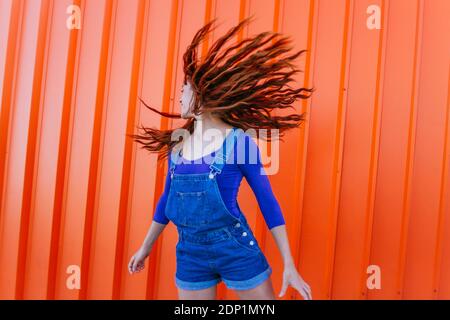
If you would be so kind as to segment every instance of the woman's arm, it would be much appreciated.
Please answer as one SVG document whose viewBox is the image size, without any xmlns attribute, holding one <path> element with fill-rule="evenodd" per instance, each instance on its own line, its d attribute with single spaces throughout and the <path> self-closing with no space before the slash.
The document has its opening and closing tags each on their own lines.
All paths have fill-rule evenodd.
<svg viewBox="0 0 450 320">
<path fill-rule="evenodd" d="M 145 238 L 141 246 L 141 249 L 148 253 L 150 252 L 154 244 L 154 243 L 167 225 L 168 224 L 162 224 L 157 222 L 153 220 Z"/>
<path fill-rule="evenodd" d="M 294 261 L 292 257 L 288 239 L 285 225 L 281 225 L 270 229 L 273 236 L 281 254 L 283 259 L 284 268 L 283 277 L 283 281 L 281 290 L 278 297 L 283 297 L 289 285 L 293 287 L 302 295 L 305 300 L 311 300 L 312 296 L 310 286 L 305 282 L 301 276 L 297 271 Z"/>
<path fill-rule="evenodd" d="M 154 243 L 169 221 L 165 214 L 165 210 L 170 189 L 171 181 L 171 176 L 169 171 L 171 158 L 169 152 L 168 159 L 168 165 L 166 173 L 165 185 L 164 190 L 158 201 L 154 215 L 152 223 L 141 247 L 146 250 L 150 251 Z"/>
<path fill-rule="evenodd" d="M 155 242 L 166 226 L 166 224 L 162 224 L 152 220 L 152 223 L 148 231 L 144 241 L 140 247 L 136 252 L 131 258 L 128 264 L 128 269 L 130 274 L 137 272 L 143 271 L 145 264 L 145 260 L 149 255 L 153 247 L 154 242 Z"/>
<path fill-rule="evenodd" d="M 144 267 L 145 263 L 145 259 L 149 256 L 153 246 L 159 236 L 167 225 L 169 220 L 165 215 L 165 210 L 171 182 L 171 178 L 169 173 L 170 163 L 170 155 L 169 153 L 168 162 L 168 166 L 164 190 L 158 201 L 151 225 L 142 244 L 135 254 L 131 258 L 128 265 L 129 272 L 132 273 L 141 271 Z"/>
<path fill-rule="evenodd" d="M 270 229 L 270 230 L 279 250 L 282 257 L 284 266 L 295 265 L 291 252 L 288 239 L 285 225 L 281 225 Z"/>
<path fill-rule="evenodd" d="M 236 162 L 242 173 L 252 190 L 256 198 L 267 226 L 270 229 L 277 226 L 286 224 L 282 212 L 280 206 L 273 192 L 270 182 L 262 164 L 260 152 L 259 148 L 250 135 L 244 133 L 238 136 L 234 154 Z"/>
<path fill-rule="evenodd" d="M 166 173 L 165 185 L 164 190 L 158 201 L 155 212 L 153 218 L 154 221 L 159 223 L 162 224 L 168 224 L 169 220 L 166 216 L 165 214 L 165 210 L 169 193 L 170 189 L 171 181 L 171 176 L 169 171 L 170 169 L 170 165 L 171 157 L 169 152 L 168 161 L 168 165 Z"/>
</svg>

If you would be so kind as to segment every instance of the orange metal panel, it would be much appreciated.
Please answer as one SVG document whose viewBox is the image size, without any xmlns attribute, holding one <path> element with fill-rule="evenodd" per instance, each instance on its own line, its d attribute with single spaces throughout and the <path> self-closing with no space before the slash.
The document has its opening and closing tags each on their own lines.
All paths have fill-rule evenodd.
<svg viewBox="0 0 450 320">
<path fill-rule="evenodd" d="M 238 36 L 242 38 L 267 30 L 282 32 L 293 37 L 296 50 L 309 50 L 299 61 L 298 85 L 317 88 L 312 99 L 294 104 L 295 111 L 307 111 L 307 120 L 301 128 L 289 132 L 280 144 L 279 171 L 269 177 L 286 219 L 291 251 L 301 274 L 312 287 L 314 299 L 450 299 L 450 156 L 450 18 L 449 0 L 185 0 L 157 1 L 147 0 L 1 0 L 0 11 L 0 299 L 176 299 L 174 279 L 176 228 L 170 223 L 156 243 L 144 272 L 130 277 L 126 263 L 144 239 L 164 184 L 167 166 L 126 138 L 139 125 L 166 128 L 182 123 L 157 116 L 139 104 L 138 96 L 160 110 L 178 112 L 182 73 L 182 55 L 196 30 L 215 17 L 221 23 L 204 45 L 203 53 L 216 38 L 242 19 L 253 14 L 256 20 Z M 275 242 L 267 228 L 252 191 L 244 179 L 237 199 L 274 271 L 272 278 L 277 294 L 281 288 L 283 264 Z M 81 29 L 69 29 L 66 25 L 71 4 L 81 9 Z M 381 274 L 381 289 L 367 288 L 369 266 L 379 266 Z M 68 286 L 73 266 L 81 271 L 81 288 Z M 367 28 L 374 9 L 380 12 L 381 29 Z M 238 298 L 221 283 L 218 291 L 219 299 Z M 261 145 L 264 160 L 271 160 L 270 146 Z M 292 287 L 282 299 L 300 299 Z"/>
<path fill-rule="evenodd" d="M 61 172 L 66 152 L 59 143 L 64 140 L 67 106 L 64 102 L 68 87 L 71 83 L 71 64 L 69 60 L 74 55 L 70 51 L 70 33 L 68 29 L 59 27 L 65 24 L 66 17 L 63 13 L 71 1 L 58 1 L 49 3 L 47 21 L 41 20 L 46 25 L 39 33 L 44 37 L 45 45 L 42 67 L 40 101 L 36 109 L 37 116 L 35 149 L 33 159 L 34 172 L 32 180 L 30 212 L 26 249 L 27 253 L 23 268 L 24 275 L 23 298 L 30 299 L 46 299 L 48 287 L 53 280 L 49 275 L 50 269 L 54 264 L 56 256 L 54 250 L 58 243 L 54 233 L 60 218 L 61 210 L 56 210 L 61 196 Z"/>
<path fill-rule="evenodd" d="M 76 31 L 77 36 L 76 43 L 78 48 L 75 54 L 75 64 L 73 72 L 73 87 L 69 102 L 70 114 L 66 127 L 67 135 L 61 144 L 67 149 L 66 163 L 65 168 L 61 169 L 64 176 L 63 189 L 63 196 L 61 200 L 61 217 L 60 226 L 55 237 L 59 238 L 60 245 L 54 270 L 55 283 L 50 294 L 55 299 L 74 299 L 86 297 L 86 283 L 87 277 L 81 276 L 81 290 L 67 290 L 66 283 L 68 266 L 76 265 L 80 267 L 82 276 L 88 273 L 93 211 L 93 205 L 95 194 L 94 189 L 96 178 L 98 153 L 103 104 L 103 94 L 108 53 L 108 40 L 110 33 L 109 26 L 112 6 L 105 1 L 94 2 L 80 2 L 83 18 L 80 31 Z"/>
<path fill-rule="evenodd" d="M 147 294 L 147 277 L 152 285 L 155 280 L 155 270 L 157 258 L 151 257 L 151 272 L 139 274 L 135 278 L 129 277 L 123 272 L 127 267 L 129 257 L 141 243 L 140 235 L 145 234 L 152 217 L 148 213 L 154 209 L 152 202 L 156 203 L 157 197 L 152 201 L 148 201 L 159 193 L 161 186 L 159 182 L 155 180 L 159 170 L 146 170 L 149 166 L 156 167 L 156 160 L 152 157 L 149 162 L 149 157 L 141 153 L 132 153 L 135 159 L 131 159 L 132 172 L 130 172 L 130 184 L 133 189 L 145 185 L 150 181 L 158 183 L 160 185 L 149 184 L 150 187 L 147 192 L 131 192 L 130 197 L 131 201 L 128 215 L 124 215 L 127 220 L 125 228 L 125 238 L 123 242 L 122 263 L 117 265 L 116 275 L 120 276 L 120 280 L 116 279 L 115 293 L 114 298 L 131 299 L 138 299 L 146 296 L 150 298 L 155 286 L 150 286 Z M 162 23 L 168 12 L 167 6 L 155 8 L 151 5 L 158 5 L 158 2 L 147 2 L 141 10 L 142 17 L 146 22 L 142 24 L 142 39 L 140 43 L 141 49 L 134 52 L 140 56 L 134 59 L 140 66 L 140 70 L 135 73 L 139 76 L 136 90 L 137 94 L 148 101 L 149 97 L 158 98 L 162 94 L 163 86 L 158 80 L 158 74 L 163 75 L 164 69 L 155 62 L 164 60 L 161 56 L 155 57 L 152 48 L 156 49 L 151 39 L 158 35 L 156 26 L 152 23 L 159 24 L 160 38 L 157 42 L 166 40 L 167 36 Z M 146 114 L 138 114 L 140 108 L 136 108 L 133 117 L 138 117 L 142 121 L 156 127 L 160 126 L 159 120 Z M 134 120 L 129 116 L 129 126 Z M 159 12 L 160 17 L 150 15 Z M 127 132 L 132 132 L 134 128 L 128 128 Z M 148 81 L 153 82 L 150 86 Z M 161 50 L 166 49 L 161 46 Z M 154 90 L 156 86 L 158 91 Z"/>
<path fill-rule="evenodd" d="M 48 14 L 48 1 L 21 1 L 14 9 L 19 10 L 19 23 L 15 33 L 10 33 L 8 37 L 14 37 L 9 43 L 15 42 L 15 55 L 13 63 L 15 64 L 14 75 L 10 78 L 12 82 L 9 86 L 11 98 L 8 105 L 2 106 L 2 110 L 10 109 L 6 148 L 6 156 L 3 170 L 1 215 L 0 254 L 0 297 L 14 298 L 22 298 L 24 289 L 25 269 L 28 254 L 27 250 L 30 215 L 31 197 L 33 191 L 34 171 L 34 163 L 38 117 L 40 102 L 40 92 L 42 85 L 42 72 L 45 44 L 46 26 Z"/>
<path fill-rule="evenodd" d="M 367 275 L 366 270 L 369 260 L 371 241 L 371 230 L 373 214 L 374 189 L 376 181 L 376 164 L 378 152 L 381 106 L 379 98 L 382 82 L 380 75 L 383 71 L 384 39 L 385 35 L 384 28 L 379 32 L 368 29 L 366 23 L 367 15 L 357 14 L 365 11 L 369 5 L 378 5 L 383 12 L 387 13 L 385 2 L 381 0 L 376 2 L 370 1 L 355 1 L 351 2 L 353 18 L 348 27 L 349 47 L 349 68 L 346 72 L 350 75 L 343 89 L 347 94 L 346 104 L 345 137 L 343 148 L 343 161 L 341 171 L 341 184 L 337 232 L 332 290 L 332 298 L 343 299 L 364 299 L 367 293 L 366 282 Z"/>
<path fill-rule="evenodd" d="M 311 101 L 308 138 L 307 145 L 306 173 L 304 185 L 302 227 L 300 238 L 300 256 L 303 261 L 314 261 L 314 263 L 304 263 L 304 272 L 314 289 L 315 298 L 322 299 L 331 298 L 331 289 L 337 219 L 338 215 L 337 208 L 339 189 L 342 141 L 343 137 L 343 123 L 345 116 L 342 87 L 345 76 L 344 68 L 347 62 L 346 45 L 346 33 L 350 10 L 350 2 L 343 1 L 318 1 L 316 14 L 317 26 L 315 35 L 313 53 L 315 57 L 315 67 L 313 71 L 313 85 L 318 88 Z"/>
<path fill-rule="evenodd" d="M 444 242 L 443 234 L 444 230 L 444 221 L 449 218 L 442 206 L 444 205 L 443 188 L 446 179 L 444 167 L 448 160 L 445 156 L 447 134 L 444 130 L 448 124 L 448 109 L 447 100 L 448 96 L 447 71 L 445 67 L 449 62 L 449 44 L 443 44 L 440 38 L 432 36 L 443 32 L 439 30 L 450 30 L 444 10 L 448 10 L 448 2 L 442 1 L 421 1 L 420 5 L 421 41 L 420 45 L 416 50 L 420 55 L 417 59 L 417 65 L 415 89 L 416 93 L 415 100 L 417 110 L 416 119 L 416 128 L 414 148 L 410 201 L 410 219 L 408 230 L 407 248 L 403 289 L 403 298 L 433 299 L 439 297 L 440 281 L 447 271 L 440 268 L 442 258 L 448 259 L 449 247 Z M 440 283 L 445 286 L 445 281 Z"/>
<path fill-rule="evenodd" d="M 383 290 L 369 292 L 369 298 L 381 298 L 398 299 L 402 297 L 403 292 L 404 270 L 406 255 L 408 227 L 410 215 L 410 195 L 416 121 L 417 105 L 415 79 L 417 75 L 417 43 L 420 39 L 420 1 L 391 1 L 389 5 L 387 49 L 385 59 L 385 65 L 380 138 L 375 207 L 373 224 L 371 264 L 379 265 L 384 272 Z M 391 17 L 396 16 L 395 23 Z"/>
<path fill-rule="evenodd" d="M 449 213 L 450 211 L 448 198 L 449 194 L 450 186 L 449 187 L 450 179 L 448 178 L 449 168 L 449 162 L 448 151 L 450 147 L 450 138 L 449 134 L 450 124 L 450 65 L 449 68 L 447 95 L 447 107 L 446 112 L 444 137 L 445 143 L 443 146 L 443 155 L 441 187 L 439 210 L 440 217 L 439 222 L 439 227 L 437 236 L 436 251 L 436 266 L 434 284 L 437 289 L 436 295 L 438 299 L 447 299 L 450 295 L 450 257 L 448 253 L 450 250 L 450 224 Z"/>
</svg>

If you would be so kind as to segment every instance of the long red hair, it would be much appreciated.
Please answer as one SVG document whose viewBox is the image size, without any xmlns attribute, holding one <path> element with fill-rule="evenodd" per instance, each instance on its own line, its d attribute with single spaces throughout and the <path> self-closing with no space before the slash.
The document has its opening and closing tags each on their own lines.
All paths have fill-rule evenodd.
<svg viewBox="0 0 450 320">
<path fill-rule="evenodd" d="M 302 71 L 295 68 L 293 61 L 307 50 L 301 50 L 287 56 L 280 56 L 292 50 L 292 39 L 277 32 L 263 32 L 224 48 L 227 43 L 246 25 L 250 22 L 252 18 L 246 18 L 213 43 L 206 55 L 200 62 L 197 57 L 199 45 L 211 31 L 216 19 L 203 26 L 195 35 L 183 56 L 184 66 L 184 83 L 190 82 L 194 93 L 192 111 L 195 115 L 210 111 L 224 122 L 230 125 L 244 130 L 251 129 L 278 129 L 280 138 L 284 131 L 301 126 L 305 119 L 305 113 L 300 114 L 296 113 L 282 116 L 271 115 L 271 110 L 278 109 L 293 108 L 292 103 L 298 99 L 309 99 L 315 88 L 302 88 L 294 89 L 288 84 L 294 80 L 290 76 Z M 172 133 L 179 128 L 164 130 L 146 127 L 141 127 L 143 134 L 129 135 L 145 149 L 151 152 L 159 152 L 158 160 L 165 158 L 175 145 L 179 142 L 172 139 Z M 147 108 L 165 117 L 172 118 L 181 118 L 181 114 L 162 112 L 149 106 L 141 99 L 140 100 Z M 189 118 L 181 128 L 193 133 L 195 118 Z"/>
</svg>

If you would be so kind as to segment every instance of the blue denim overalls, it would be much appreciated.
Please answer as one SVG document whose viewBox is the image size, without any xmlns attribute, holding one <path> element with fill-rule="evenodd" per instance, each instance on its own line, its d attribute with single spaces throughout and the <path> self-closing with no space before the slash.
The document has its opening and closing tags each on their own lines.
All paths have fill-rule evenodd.
<svg viewBox="0 0 450 320">
<path fill-rule="evenodd" d="M 181 152 L 172 152 L 170 165 L 171 183 L 165 211 L 166 216 L 176 225 L 179 237 L 176 249 L 176 267 L 175 282 L 177 287 L 187 290 L 196 290 L 208 288 L 223 280 L 228 288 L 241 290 L 254 288 L 266 280 L 271 274 L 272 270 L 242 212 L 238 218 L 229 212 L 222 199 L 215 176 L 220 174 L 232 151 L 236 137 L 243 130 L 234 128 L 224 141 L 223 145 L 217 152 L 213 152 L 214 159 L 210 166 L 210 172 L 197 174 L 175 174 L 174 170 Z"/>
</svg>

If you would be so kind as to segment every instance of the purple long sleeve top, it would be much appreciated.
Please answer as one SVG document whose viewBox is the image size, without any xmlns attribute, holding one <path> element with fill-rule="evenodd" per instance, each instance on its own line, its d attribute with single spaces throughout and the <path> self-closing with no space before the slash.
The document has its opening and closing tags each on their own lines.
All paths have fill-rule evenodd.
<svg viewBox="0 0 450 320">
<path fill-rule="evenodd" d="M 262 165 L 260 151 L 257 145 L 249 134 L 241 133 L 235 141 L 231 156 L 235 159 L 231 164 L 228 160 L 223 167 L 221 173 L 216 175 L 219 190 L 225 205 L 229 212 L 237 217 L 241 214 L 237 200 L 239 187 L 243 177 L 245 177 L 255 196 L 264 218 L 265 222 L 269 229 L 286 223 L 285 222 L 281 209 L 277 200 L 273 193 L 269 180 Z M 180 156 L 182 158 L 176 166 L 174 172 L 176 174 L 206 173 L 210 171 L 209 165 L 216 152 L 214 151 L 200 159 L 188 160 Z M 165 209 L 170 188 L 171 182 L 171 177 L 169 171 L 167 172 L 164 191 L 157 204 L 153 220 L 159 223 L 166 224 L 170 221 L 165 214 Z M 170 168 L 171 157 L 169 152 L 168 161 L 168 168 Z M 207 156 L 210 162 L 204 161 Z"/>
</svg>

